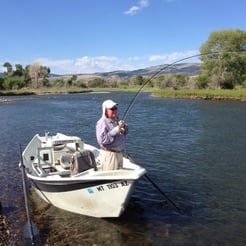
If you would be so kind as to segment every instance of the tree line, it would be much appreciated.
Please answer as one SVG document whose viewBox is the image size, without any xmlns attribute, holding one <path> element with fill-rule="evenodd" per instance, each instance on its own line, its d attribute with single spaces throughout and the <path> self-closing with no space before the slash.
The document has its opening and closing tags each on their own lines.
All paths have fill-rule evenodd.
<svg viewBox="0 0 246 246">
<path fill-rule="evenodd" d="M 1 90 L 5 90 L 20 89 L 26 87 L 34 89 L 37 89 L 41 87 L 46 85 L 49 81 L 48 78 L 51 71 L 49 67 L 43 66 L 36 62 L 26 66 L 25 68 L 20 64 L 15 64 L 15 70 L 10 62 L 6 62 L 2 65 L 4 66 L 6 70 L 3 77 L 4 78 L 0 78 L 0 88 Z"/>
<path fill-rule="evenodd" d="M 190 76 L 182 74 L 171 74 L 156 76 L 149 81 L 148 86 L 164 89 L 168 88 L 177 89 L 183 88 L 188 89 L 232 89 L 236 87 L 242 88 L 246 88 L 246 32 L 238 29 L 230 29 L 212 32 L 207 40 L 200 48 L 200 54 L 201 66 L 200 73 L 196 76 Z M 7 62 L 2 65 L 7 69 L 4 73 L 4 77 L 0 79 L 0 89 L 4 90 L 19 89 L 25 87 L 36 89 L 43 87 L 56 86 L 54 87 L 73 86 L 86 88 L 103 87 L 126 87 L 134 85 L 139 86 L 143 85 L 150 78 L 139 75 L 129 78 L 121 78 L 117 76 L 111 77 L 104 77 L 96 78 L 86 81 L 79 80 L 77 75 L 73 75 L 67 79 L 59 78 L 54 81 L 49 78 L 50 72 L 51 72 L 49 67 L 43 66 L 38 63 L 34 63 L 23 68 L 21 64 L 16 64 L 14 70 L 11 63 Z"/>
</svg>

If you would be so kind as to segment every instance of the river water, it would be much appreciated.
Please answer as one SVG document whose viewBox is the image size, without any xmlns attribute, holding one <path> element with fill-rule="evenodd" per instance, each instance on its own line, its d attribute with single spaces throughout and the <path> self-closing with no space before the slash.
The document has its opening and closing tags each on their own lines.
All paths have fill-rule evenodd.
<svg viewBox="0 0 246 246">
<path fill-rule="evenodd" d="M 42 243 L 48 245 L 149 245 L 246 245 L 246 150 L 246 102 L 166 99 L 154 98 L 148 93 L 140 93 L 126 118 L 129 128 L 126 150 L 136 162 L 146 168 L 149 176 L 170 199 L 180 208 L 189 212 L 184 214 L 177 213 L 165 200 L 155 187 L 144 177 L 138 183 L 126 211 L 120 218 L 108 219 L 98 219 L 70 213 L 48 205 L 44 202 L 30 189 L 29 195 L 33 221 L 37 225 Z M 97 146 L 95 135 L 95 123 L 101 115 L 101 103 L 105 100 L 110 98 L 119 103 L 119 114 L 123 115 L 136 93 L 111 92 L 113 93 L 95 93 L 8 97 L 9 102 L 0 103 L 0 183 L 1 187 L 0 198 L 3 207 L 2 213 L 7 216 L 11 232 L 10 239 L 7 245 L 23 245 L 23 228 L 26 222 L 21 175 L 18 165 L 20 152 L 19 148 L 20 144 L 24 147 L 36 133 L 44 134 L 45 130 L 53 134 L 57 132 L 81 137 L 84 141 Z"/>
</svg>

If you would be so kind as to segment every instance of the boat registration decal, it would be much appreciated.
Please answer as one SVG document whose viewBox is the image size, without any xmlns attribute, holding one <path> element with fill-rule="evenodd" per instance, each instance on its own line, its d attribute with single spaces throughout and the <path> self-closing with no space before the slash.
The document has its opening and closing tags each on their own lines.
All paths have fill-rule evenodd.
<svg viewBox="0 0 246 246">
<path fill-rule="evenodd" d="M 91 188 L 89 188 L 87 189 L 88 193 L 94 193 L 93 189 Z"/>
<path fill-rule="evenodd" d="M 104 185 L 97 186 L 96 188 L 99 192 L 107 190 L 116 189 L 122 187 L 127 186 L 130 184 L 125 180 L 122 181 L 118 183 L 113 183 L 109 184 L 102 186 Z"/>
</svg>

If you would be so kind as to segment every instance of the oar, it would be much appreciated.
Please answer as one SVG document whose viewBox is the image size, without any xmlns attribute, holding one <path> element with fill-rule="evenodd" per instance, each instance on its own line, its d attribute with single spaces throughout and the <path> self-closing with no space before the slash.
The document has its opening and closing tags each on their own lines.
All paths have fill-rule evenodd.
<svg viewBox="0 0 246 246">
<path fill-rule="evenodd" d="M 20 167 L 22 171 L 22 179 L 24 196 L 26 212 L 27 222 L 24 228 L 25 245 L 40 245 L 39 231 L 38 231 L 37 227 L 31 219 L 30 214 L 30 209 L 29 204 L 28 193 L 27 189 L 26 180 L 25 167 L 23 162 L 22 149 L 20 144 L 20 159 L 21 163 Z"/>
<path fill-rule="evenodd" d="M 185 211 L 177 206 L 161 189 L 159 187 L 147 174 L 143 175 L 148 179 L 153 186 L 163 195 L 170 207 L 171 207 L 177 212 L 181 214 L 185 214 Z M 136 163 L 133 159 L 128 153 L 126 156 L 131 162 Z"/>
</svg>

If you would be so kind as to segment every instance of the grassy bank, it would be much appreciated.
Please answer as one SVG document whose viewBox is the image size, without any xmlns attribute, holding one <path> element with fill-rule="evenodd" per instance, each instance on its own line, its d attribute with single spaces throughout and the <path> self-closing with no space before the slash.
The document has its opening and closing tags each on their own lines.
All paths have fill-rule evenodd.
<svg viewBox="0 0 246 246">
<path fill-rule="evenodd" d="M 0 91 L 0 96 L 15 96 L 28 95 L 32 95 L 51 94 L 56 94 L 75 93 L 80 93 L 89 92 L 93 91 L 91 89 L 71 88 L 64 88 L 60 87 L 62 88 L 52 88 L 48 89 L 44 88 L 40 89 L 30 89 L 14 90 L 4 91 Z"/>
<path fill-rule="evenodd" d="M 213 100 L 235 100 L 246 101 L 246 91 L 245 89 L 237 90 L 239 89 L 235 89 L 233 90 L 155 90 L 153 91 L 153 95 L 157 97 L 170 98 L 185 98 L 194 99 Z"/>
</svg>

